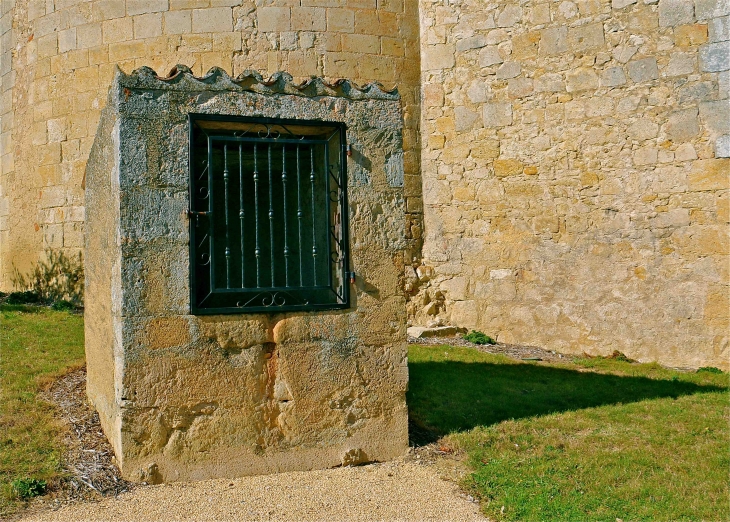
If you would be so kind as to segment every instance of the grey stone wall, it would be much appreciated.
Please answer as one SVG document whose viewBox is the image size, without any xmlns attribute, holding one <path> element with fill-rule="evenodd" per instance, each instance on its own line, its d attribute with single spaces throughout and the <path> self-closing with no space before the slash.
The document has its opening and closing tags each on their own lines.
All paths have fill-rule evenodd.
<svg viewBox="0 0 730 522">
<path fill-rule="evenodd" d="M 403 125 L 399 97 L 370 85 L 361 89 L 347 82 L 330 87 L 319 79 L 298 87 L 283 73 L 270 85 L 251 73 L 234 80 L 218 69 L 200 80 L 181 67 L 173 78 L 159 79 L 151 69 L 116 74 L 89 163 L 86 194 L 90 227 L 87 233 L 88 309 L 86 345 L 89 368 L 89 394 L 100 413 L 107 436 L 112 440 L 124 475 L 138 480 L 169 481 L 318 468 L 395 457 L 407 448 L 405 300 L 399 288 L 404 266 L 405 225 L 402 169 L 386 161 L 401 154 Z M 348 141 L 357 153 L 348 162 L 350 207 L 351 267 L 358 275 L 350 309 L 325 312 L 199 316 L 190 315 L 188 267 L 188 112 L 345 122 Z M 107 251 L 99 247 L 104 240 L 113 246 Z"/>
</svg>

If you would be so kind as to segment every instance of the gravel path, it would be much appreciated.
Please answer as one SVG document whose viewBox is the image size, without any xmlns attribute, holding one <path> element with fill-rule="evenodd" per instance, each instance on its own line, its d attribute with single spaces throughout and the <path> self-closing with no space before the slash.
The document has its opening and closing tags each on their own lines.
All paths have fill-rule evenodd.
<svg viewBox="0 0 730 522">
<path fill-rule="evenodd" d="M 195 520 L 338 521 L 459 521 L 486 520 L 479 514 L 478 505 L 464 496 L 453 482 L 440 479 L 436 467 L 418 463 L 409 458 L 387 463 L 307 472 L 293 472 L 228 480 L 211 480 L 194 483 L 179 483 L 155 486 L 137 487 L 116 497 L 90 503 L 72 503 L 55 510 L 47 509 L 26 514 L 22 521 L 170 521 Z"/>
</svg>

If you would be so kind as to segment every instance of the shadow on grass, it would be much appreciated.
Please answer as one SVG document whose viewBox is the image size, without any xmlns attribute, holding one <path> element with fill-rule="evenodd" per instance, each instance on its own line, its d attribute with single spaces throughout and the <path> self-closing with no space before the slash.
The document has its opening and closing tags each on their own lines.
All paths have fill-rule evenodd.
<svg viewBox="0 0 730 522">
<path fill-rule="evenodd" d="M 673 380 L 661 380 L 642 377 L 609 375 L 529 364 L 499 364 L 479 362 L 466 363 L 455 361 L 426 362 L 410 361 L 409 366 L 410 382 L 407 396 L 410 419 L 410 443 L 418 446 L 432 442 L 449 433 L 468 430 L 477 426 L 488 426 L 502 421 L 606 405 L 635 402 L 647 399 L 672 398 L 703 392 L 726 392 L 726 388 Z"/>
</svg>

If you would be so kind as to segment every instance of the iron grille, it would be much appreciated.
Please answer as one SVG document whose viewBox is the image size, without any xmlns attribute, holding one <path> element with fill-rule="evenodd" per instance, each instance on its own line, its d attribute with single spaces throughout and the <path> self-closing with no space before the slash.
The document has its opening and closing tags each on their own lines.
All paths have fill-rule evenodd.
<svg viewBox="0 0 730 522">
<path fill-rule="evenodd" d="M 344 308 L 349 307 L 347 211 L 345 144 L 345 125 L 340 123 L 190 114 L 190 235 L 191 309 L 194 314 L 269 312 Z"/>
</svg>

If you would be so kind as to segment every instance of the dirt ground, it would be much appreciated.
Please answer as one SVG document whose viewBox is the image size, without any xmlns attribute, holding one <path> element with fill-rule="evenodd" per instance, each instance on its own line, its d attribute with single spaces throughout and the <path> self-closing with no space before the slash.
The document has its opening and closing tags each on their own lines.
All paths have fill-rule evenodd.
<svg viewBox="0 0 730 522">
<path fill-rule="evenodd" d="M 121 521 L 232 520 L 303 521 L 326 520 L 349 521 L 484 520 L 474 499 L 462 492 L 456 484 L 466 471 L 458 459 L 434 445 L 411 449 L 408 454 L 395 461 L 363 466 L 218 480 L 150 486 L 130 483 L 122 479 L 114 462 L 113 453 L 101 430 L 97 414 L 88 407 L 85 394 L 85 368 L 70 373 L 55 382 L 44 394 L 45 398 L 59 406 L 63 420 L 69 426 L 65 442 L 64 465 L 68 478 L 57 484 L 53 493 L 32 503 L 19 519 L 25 521 Z"/>
</svg>

